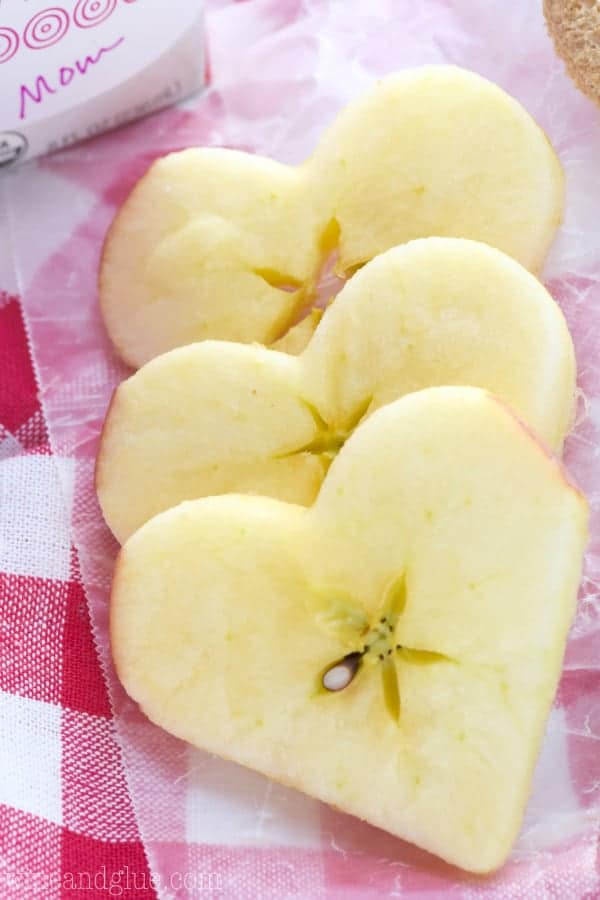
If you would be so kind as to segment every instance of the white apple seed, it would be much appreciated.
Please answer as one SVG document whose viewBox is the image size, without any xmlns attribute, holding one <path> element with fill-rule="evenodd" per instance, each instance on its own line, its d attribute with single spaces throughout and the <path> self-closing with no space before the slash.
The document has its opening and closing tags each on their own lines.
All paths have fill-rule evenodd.
<svg viewBox="0 0 600 900">
<path fill-rule="evenodd" d="M 354 678 L 359 667 L 362 657 L 362 653 L 358 652 L 353 652 L 331 666 L 324 674 L 322 678 L 322 684 L 325 689 L 332 692 L 339 691 L 347 687 Z"/>
</svg>

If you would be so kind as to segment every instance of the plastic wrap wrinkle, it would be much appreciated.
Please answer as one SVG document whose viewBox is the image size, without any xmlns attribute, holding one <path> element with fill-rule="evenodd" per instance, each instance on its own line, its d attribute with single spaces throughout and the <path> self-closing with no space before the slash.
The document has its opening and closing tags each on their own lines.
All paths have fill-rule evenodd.
<svg viewBox="0 0 600 900">
<path fill-rule="evenodd" d="M 238 898 L 413 896 L 567 898 L 600 897 L 597 862 L 600 803 L 600 173 L 600 111 L 575 90 L 552 51 L 537 0 L 506 4 L 495 0 L 374 0 L 370 1 L 260 0 L 239 3 L 221 0 L 207 4 L 213 88 L 193 101 L 15 172 L 0 182 L 10 220 L 3 222 L 0 257 L 11 255 L 25 310 L 54 451 L 76 460 L 76 487 L 72 519 L 97 641 L 108 680 L 135 810 L 161 897 L 207 896 L 206 890 L 168 887 L 171 872 L 217 873 L 223 897 Z M 547 285 L 565 312 L 576 344 L 581 398 L 577 420 L 564 452 L 568 468 L 592 503 L 592 531 L 577 614 L 565 657 L 565 669 L 545 740 L 521 836 L 507 866 L 488 879 L 472 878 L 377 830 L 238 767 L 192 750 L 150 724 L 121 690 L 111 664 L 107 628 L 108 587 L 117 547 L 103 524 L 93 490 L 93 467 L 99 432 L 112 389 L 127 372 L 111 350 L 100 322 L 95 281 L 102 239 L 116 207 L 156 156 L 192 144 L 237 146 L 295 163 L 311 152 L 322 129 L 346 102 L 388 71 L 431 62 L 452 62 L 481 72 L 518 98 L 546 130 L 566 170 L 568 195 L 566 216 L 543 272 Z"/>
</svg>

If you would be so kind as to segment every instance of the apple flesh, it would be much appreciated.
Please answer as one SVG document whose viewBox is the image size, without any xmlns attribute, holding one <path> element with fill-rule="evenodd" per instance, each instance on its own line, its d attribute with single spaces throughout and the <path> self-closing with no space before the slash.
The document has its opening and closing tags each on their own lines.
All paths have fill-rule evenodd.
<svg viewBox="0 0 600 900">
<path fill-rule="evenodd" d="M 347 284 L 322 319 L 304 352 L 298 358 L 257 346 L 209 341 L 178 349 L 153 360 L 118 388 L 106 419 L 97 466 L 97 490 L 106 521 L 121 542 L 151 516 L 186 499 L 231 492 L 256 493 L 306 505 L 314 500 L 331 460 L 360 420 L 400 395 L 432 385 L 463 384 L 484 387 L 502 397 L 554 450 L 559 450 L 571 422 L 575 385 L 575 363 L 571 338 L 559 308 L 539 282 L 514 260 L 486 245 L 461 239 L 427 238 L 392 249 L 366 265 Z"/>
<path fill-rule="evenodd" d="M 309 273 L 318 268 L 321 253 L 317 217 L 298 171 L 270 160 L 233 150 L 202 148 L 183 151 L 159 159 L 141 180 L 113 222 L 105 242 L 99 278 L 101 308 L 108 332 L 122 358 L 134 368 L 169 348 L 208 338 L 270 343 L 282 336 L 306 303 L 304 284 Z"/>
<path fill-rule="evenodd" d="M 544 726 L 558 682 L 567 632 L 573 615 L 586 536 L 587 506 L 559 465 L 498 399 L 477 388 L 439 387 L 408 395 L 376 412 L 355 431 L 332 464 L 315 504 L 307 508 L 267 498 L 232 495 L 186 502 L 150 520 L 121 549 L 112 589 L 111 634 L 116 669 L 128 693 L 154 722 L 196 746 L 241 763 L 336 806 L 473 872 L 487 872 L 503 864 L 518 833 Z"/>
<path fill-rule="evenodd" d="M 539 272 L 554 233 L 561 220 L 564 187 L 561 167 L 546 136 L 516 100 L 497 86 L 458 67 L 431 66 L 378 81 L 372 90 L 342 111 L 310 160 L 315 187 L 332 195 L 334 214 L 340 230 L 340 271 L 346 273 L 391 246 L 427 235 L 463 237 L 483 241 L 508 253 L 532 271 Z"/>
<path fill-rule="evenodd" d="M 316 297 L 319 272 L 333 250 L 339 251 L 338 274 L 347 278 L 355 268 L 398 243 L 433 234 L 478 239 L 507 252 L 532 271 L 539 270 L 561 216 L 564 187 L 561 167 L 545 135 L 519 104 L 494 85 L 473 73 L 450 66 L 432 66 L 385 77 L 360 100 L 349 106 L 329 128 L 312 157 L 296 168 L 238 151 L 210 148 L 185 150 L 158 160 L 141 180 L 116 217 L 106 240 L 100 274 L 101 307 L 108 332 L 123 360 L 136 368 L 163 351 L 208 338 L 269 344 L 279 340 Z"/>
</svg>

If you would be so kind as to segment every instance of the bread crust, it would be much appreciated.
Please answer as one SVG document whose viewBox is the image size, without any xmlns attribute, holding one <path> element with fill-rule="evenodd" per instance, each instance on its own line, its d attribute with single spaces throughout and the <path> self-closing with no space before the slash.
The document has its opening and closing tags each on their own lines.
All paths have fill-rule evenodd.
<svg viewBox="0 0 600 900">
<path fill-rule="evenodd" d="M 556 51 L 565 63 L 568 73 L 580 90 L 600 106 L 600 0 L 544 0 L 544 12 L 548 31 L 553 41 Z"/>
</svg>

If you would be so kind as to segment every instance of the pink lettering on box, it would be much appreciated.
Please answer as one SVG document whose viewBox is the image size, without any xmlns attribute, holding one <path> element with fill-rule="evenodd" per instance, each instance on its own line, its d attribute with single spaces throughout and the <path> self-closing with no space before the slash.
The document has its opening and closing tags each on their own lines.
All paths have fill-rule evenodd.
<svg viewBox="0 0 600 900">
<path fill-rule="evenodd" d="M 203 86 L 204 48 L 202 10 L 205 0 L 167 0 L 150 3 L 151 9 L 138 0 L 0 0 L 0 145 L 4 141 L 6 153 L 0 160 L 0 169 L 70 144 L 168 105 Z M 162 30 L 164 48 L 156 45 L 156 27 Z M 118 50 L 129 34 L 133 42 Z"/>
<path fill-rule="evenodd" d="M 19 36 L 14 29 L 7 27 L 0 27 L 0 64 L 9 60 L 17 51 L 20 41 Z"/>
<path fill-rule="evenodd" d="M 28 103 L 41 104 L 48 95 L 56 93 L 59 88 L 66 87 L 70 84 L 77 73 L 82 76 L 86 75 L 90 68 L 98 64 L 104 55 L 114 50 L 124 42 L 125 38 L 121 37 L 111 45 L 100 48 L 96 54 L 86 56 L 83 60 L 75 60 L 73 65 L 63 65 L 58 71 L 56 79 L 56 87 L 43 75 L 38 75 L 32 88 L 22 83 L 20 90 L 20 108 L 19 119 L 24 120 L 27 116 Z"/>
<path fill-rule="evenodd" d="M 75 69 L 69 66 L 65 66 L 60 68 L 59 73 L 59 80 L 61 86 L 68 86 L 71 82 L 75 76 Z"/>
<path fill-rule="evenodd" d="M 21 85 L 21 111 L 20 118 L 23 119 L 26 117 L 26 102 L 27 98 L 38 105 L 44 98 L 44 91 L 48 94 L 53 94 L 57 91 L 49 85 L 44 76 L 38 75 L 33 88 L 31 89 L 25 85 Z"/>
<path fill-rule="evenodd" d="M 76 24 L 81 28 L 88 28 L 96 26 L 110 16 L 115 11 L 117 0 L 79 0 L 73 12 L 73 17 Z"/>
<path fill-rule="evenodd" d="M 66 33 L 69 27 L 70 21 L 68 13 L 60 7 L 54 7 L 42 11 L 31 18 L 24 31 L 24 42 L 29 48 L 38 50 L 47 48 L 58 42 Z"/>
<path fill-rule="evenodd" d="M 102 56 L 106 53 L 114 49 L 124 41 L 124 37 L 122 37 L 113 44 L 106 47 L 102 47 L 95 55 L 87 55 L 83 61 L 77 60 L 75 61 L 75 65 L 79 73 L 83 75 L 87 73 L 89 67 L 98 63 Z"/>
<path fill-rule="evenodd" d="M 72 23 L 77 27 L 84 29 L 96 27 L 112 15 L 116 8 L 118 0 L 78 0 L 71 17 L 65 9 L 57 6 L 45 9 L 32 16 L 25 26 L 22 37 L 24 45 L 30 49 L 39 50 L 50 47 L 62 39 Z M 21 37 L 13 28 L 2 26 L 0 30 L 0 65 L 13 57 L 19 48 L 21 41 Z M 123 0 L 124 3 L 133 3 L 137 0 Z"/>
</svg>

